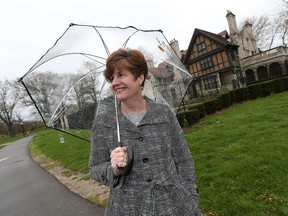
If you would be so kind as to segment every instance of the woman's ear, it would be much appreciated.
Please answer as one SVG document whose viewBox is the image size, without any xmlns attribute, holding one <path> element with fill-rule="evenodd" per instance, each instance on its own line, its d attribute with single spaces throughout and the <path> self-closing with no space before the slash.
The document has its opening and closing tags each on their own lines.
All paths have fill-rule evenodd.
<svg viewBox="0 0 288 216">
<path fill-rule="evenodd" d="M 139 82 L 139 86 L 142 86 L 144 81 L 144 75 L 142 73 L 138 78 Z"/>
</svg>

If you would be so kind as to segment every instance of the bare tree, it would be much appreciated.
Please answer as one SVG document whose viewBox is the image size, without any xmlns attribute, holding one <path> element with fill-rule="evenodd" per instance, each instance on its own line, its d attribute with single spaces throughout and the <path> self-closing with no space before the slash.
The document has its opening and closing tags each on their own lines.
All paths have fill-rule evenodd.
<svg viewBox="0 0 288 216">
<path fill-rule="evenodd" d="M 280 3 L 280 10 L 277 16 L 276 20 L 278 27 L 278 33 L 283 46 L 287 46 L 288 42 L 288 1 L 283 0 L 282 3 L 281 5 Z"/>
<path fill-rule="evenodd" d="M 100 81 L 97 77 L 97 75 L 99 72 L 97 69 L 97 65 L 96 65 L 92 62 L 87 61 L 83 63 L 83 67 L 79 70 L 77 74 L 73 75 L 70 76 L 70 82 L 72 87 L 73 84 L 73 88 L 74 92 L 70 95 L 71 100 L 72 100 L 76 101 L 79 109 L 83 108 L 84 107 L 89 104 L 98 102 L 97 101 L 97 93 L 99 93 L 97 89 L 98 86 Z"/>
<path fill-rule="evenodd" d="M 37 107 L 42 114 L 44 118 L 48 118 L 54 110 L 54 106 L 57 104 L 56 101 L 60 102 L 60 96 L 65 89 L 60 89 L 58 83 L 61 82 L 65 82 L 62 77 L 54 73 L 48 71 L 43 73 L 35 72 L 31 73 L 29 76 L 25 77 L 23 81 L 34 101 L 31 100 L 25 89 L 21 86 L 22 91 L 21 92 L 21 102 L 27 106 L 35 106 L 34 102 L 36 103 Z"/>
<path fill-rule="evenodd" d="M 273 34 L 269 31 L 271 31 L 271 20 L 269 20 L 269 17 L 265 15 L 263 15 L 259 17 L 252 16 L 254 17 L 247 18 L 240 23 L 240 31 L 242 31 L 244 26 L 244 23 L 248 21 L 252 26 L 253 34 L 256 41 L 257 45 L 260 49 L 268 49 L 269 47 L 270 41 L 273 40 L 271 37 L 274 33 Z"/>
<path fill-rule="evenodd" d="M 279 6 L 276 14 L 271 16 L 263 15 L 259 17 L 254 16 L 246 19 L 240 22 L 240 30 L 242 30 L 246 20 L 252 24 L 253 33 L 258 46 L 261 50 L 265 50 L 270 49 L 274 46 L 280 46 L 279 42 L 276 38 L 280 38 L 281 42 L 281 45 L 287 46 L 288 34 L 288 5 L 287 1 L 283 0 L 279 2 Z"/>
<path fill-rule="evenodd" d="M 97 86 L 100 81 L 97 75 L 102 73 L 101 67 L 92 62 L 84 62 L 82 67 L 73 74 L 71 73 L 56 73 L 47 71 L 39 72 L 34 71 L 24 78 L 22 81 L 24 85 L 20 85 L 19 90 L 21 93 L 21 102 L 29 107 L 35 107 L 35 105 L 48 126 L 54 126 L 59 124 L 59 118 L 62 129 L 63 128 L 69 129 L 69 123 L 67 119 L 70 117 L 73 118 L 76 116 L 78 111 L 83 110 L 88 105 L 95 104 L 97 99 Z M 26 90 L 26 89 L 28 89 L 29 95 Z"/>
<path fill-rule="evenodd" d="M 0 120 L 7 126 L 8 130 L 10 136 L 14 136 L 15 132 L 13 128 L 13 119 L 14 111 L 15 107 L 19 100 L 19 95 L 17 91 L 14 91 L 14 87 L 13 89 L 14 83 L 12 82 L 7 80 L 3 81 L 0 80 Z"/>
<path fill-rule="evenodd" d="M 98 66 L 92 62 L 87 61 L 87 62 L 84 63 L 84 67 L 88 69 L 89 70 L 89 74 L 87 75 L 87 79 L 85 80 L 86 92 L 90 97 L 92 101 L 96 103 L 97 99 L 97 94 L 99 90 L 97 90 L 98 85 L 99 87 L 100 81 L 97 77 L 97 74 L 101 73 L 102 75 L 102 70 L 100 70 L 100 72 L 97 70 Z"/>
</svg>

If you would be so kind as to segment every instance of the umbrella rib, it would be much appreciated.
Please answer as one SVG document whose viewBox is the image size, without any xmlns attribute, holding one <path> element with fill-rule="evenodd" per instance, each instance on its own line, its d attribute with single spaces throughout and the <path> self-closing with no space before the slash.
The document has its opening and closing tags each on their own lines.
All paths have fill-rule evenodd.
<svg viewBox="0 0 288 216">
<path fill-rule="evenodd" d="M 42 57 L 43 59 L 45 55 L 46 56 L 47 53 L 49 53 L 49 51 L 53 49 L 61 38 L 63 37 L 71 26 L 70 24 L 69 26 L 60 37 L 59 37 L 51 48 L 47 50 L 45 54 L 41 56 L 39 60 L 30 68 L 26 74 L 19 79 L 19 82 L 22 81 L 22 80 L 26 75 L 30 73 L 31 70 L 35 70 L 32 68 L 34 68 L 36 64 L 37 65 L 38 62 L 41 61 Z"/>
<path fill-rule="evenodd" d="M 26 76 L 45 63 L 46 63 L 51 60 L 62 56 L 71 55 L 76 55 L 78 54 L 95 61 L 99 63 L 102 63 L 90 57 L 91 56 L 105 60 L 105 58 L 101 57 L 96 55 L 78 52 L 72 52 L 70 53 L 65 53 L 54 56 L 48 59 L 37 66 L 38 67 L 32 68 L 37 65 L 37 64 L 40 60 L 35 64 L 34 65 L 22 78 L 20 78 L 19 82 Z"/>
<path fill-rule="evenodd" d="M 24 87 L 26 90 L 29 96 L 37 110 L 40 115 L 40 118 L 41 116 L 43 123 L 44 121 L 46 128 L 47 126 L 46 122 L 43 116 L 40 111 L 40 110 L 36 104 L 36 103 L 31 94 L 30 93 L 30 92 L 25 84 L 22 79 L 18 81 L 21 82 Z"/>
<path fill-rule="evenodd" d="M 105 42 L 102 36 L 98 30 L 97 31 L 97 27 L 93 26 L 93 28 L 97 33 L 101 40 L 105 49 L 107 55 L 109 56 L 110 54 L 108 47 Z"/>
<path fill-rule="evenodd" d="M 35 67 L 37 64 L 39 62 L 54 48 L 58 42 L 66 33 L 69 29 L 70 27 L 75 26 L 85 26 L 94 28 L 96 32 L 97 32 L 101 39 L 106 51 L 108 55 L 110 54 L 109 50 L 101 35 L 97 29 L 98 28 L 105 28 L 109 27 L 110 28 L 114 28 L 125 29 L 132 28 L 136 30 L 137 33 L 137 31 L 148 32 L 153 32 L 157 31 L 163 33 L 163 31 L 159 29 L 160 30 L 145 30 L 139 29 L 133 26 L 121 27 L 99 26 L 87 25 L 71 23 L 70 22 L 69 26 L 60 37 L 59 37 L 51 48 L 47 50 L 45 54 L 41 56 L 39 60 L 28 70 L 28 72 L 21 77 L 18 81 L 19 82 L 27 75 L 32 71 L 37 68 L 41 65 L 46 62 L 48 61 L 48 60 L 39 65 L 39 66 Z M 128 40 L 127 42 L 123 44 L 123 46 L 127 44 Z"/>
<path fill-rule="evenodd" d="M 128 42 L 131 38 L 132 36 L 136 34 L 139 30 L 135 28 L 137 30 L 131 34 L 124 43 L 122 47 L 125 48 Z"/>
<path fill-rule="evenodd" d="M 48 128 L 62 132 L 73 136 L 81 139 L 85 141 L 89 142 L 91 141 L 87 139 L 77 135 L 69 132 L 67 131 L 62 130 L 58 128 L 54 127 L 47 126 L 47 128 Z"/>
</svg>

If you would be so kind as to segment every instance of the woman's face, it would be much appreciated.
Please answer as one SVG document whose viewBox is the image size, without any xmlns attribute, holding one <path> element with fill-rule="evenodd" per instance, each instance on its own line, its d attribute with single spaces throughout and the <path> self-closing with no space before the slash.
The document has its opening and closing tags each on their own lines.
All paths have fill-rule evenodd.
<svg viewBox="0 0 288 216">
<path fill-rule="evenodd" d="M 140 75 L 136 80 L 134 76 L 131 72 L 126 69 L 124 69 L 120 71 L 116 68 L 114 71 L 111 84 L 113 90 L 117 97 L 119 101 L 124 101 L 128 99 L 135 99 L 140 96 L 142 96 L 141 89 L 141 85 L 144 80 L 144 75 Z"/>
</svg>

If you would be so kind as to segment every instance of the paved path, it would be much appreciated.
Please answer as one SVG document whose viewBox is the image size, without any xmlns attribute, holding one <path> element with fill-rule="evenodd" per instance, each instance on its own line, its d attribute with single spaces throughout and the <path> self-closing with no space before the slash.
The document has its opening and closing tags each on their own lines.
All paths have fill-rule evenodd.
<svg viewBox="0 0 288 216">
<path fill-rule="evenodd" d="M 104 209 L 99 207 L 70 191 L 55 178 L 35 163 L 31 158 L 28 149 L 28 144 L 32 137 L 27 137 L 12 143 L 0 149 L 0 215 L 3 216 L 87 216 L 100 216 L 104 215 Z"/>
</svg>

